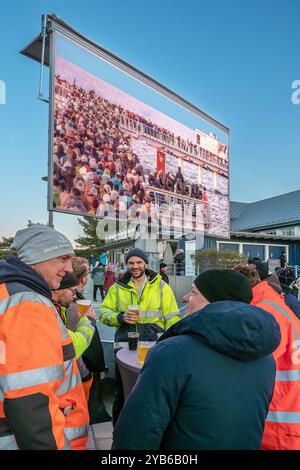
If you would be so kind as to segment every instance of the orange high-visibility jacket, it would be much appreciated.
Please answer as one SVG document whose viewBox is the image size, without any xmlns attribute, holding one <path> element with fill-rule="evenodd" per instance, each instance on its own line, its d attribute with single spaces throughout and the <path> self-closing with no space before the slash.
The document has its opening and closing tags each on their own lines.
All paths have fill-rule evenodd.
<svg viewBox="0 0 300 470">
<path fill-rule="evenodd" d="M 0 284 L 0 449 L 32 449 L 36 450 L 53 449 L 85 449 L 87 441 L 89 417 L 83 387 L 76 363 L 74 348 L 70 337 L 52 302 L 44 296 L 18 283 Z"/>
<path fill-rule="evenodd" d="M 281 336 L 281 340 L 280 344 L 273 354 L 276 364 L 276 375 L 274 392 L 265 424 L 264 434 L 262 444 L 262 449 L 277 450 L 293 450 L 300 449 L 300 354 L 297 352 L 300 351 L 300 321 L 289 307 L 285 303 L 283 296 L 275 292 L 273 288 L 269 286 L 267 282 L 263 281 L 253 288 L 253 299 L 251 304 L 261 308 L 272 314 L 280 326 Z"/>
</svg>

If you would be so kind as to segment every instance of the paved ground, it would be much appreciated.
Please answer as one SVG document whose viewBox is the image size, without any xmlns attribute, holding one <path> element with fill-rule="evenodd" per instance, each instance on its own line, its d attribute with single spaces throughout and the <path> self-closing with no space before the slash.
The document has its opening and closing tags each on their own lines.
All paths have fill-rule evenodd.
<svg viewBox="0 0 300 470">
<path fill-rule="evenodd" d="M 89 431 L 89 439 L 88 443 L 87 450 L 110 450 L 112 443 L 112 422 L 110 422 L 95 424 L 90 426 Z"/>
<path fill-rule="evenodd" d="M 110 450 L 112 443 L 112 421 L 90 425 L 89 430 L 89 439 L 87 449 L 90 450 Z M 109 378 L 105 378 L 102 382 L 103 386 L 103 397 L 106 408 L 111 417 L 112 411 L 112 401 L 114 385 L 114 380 Z"/>
</svg>

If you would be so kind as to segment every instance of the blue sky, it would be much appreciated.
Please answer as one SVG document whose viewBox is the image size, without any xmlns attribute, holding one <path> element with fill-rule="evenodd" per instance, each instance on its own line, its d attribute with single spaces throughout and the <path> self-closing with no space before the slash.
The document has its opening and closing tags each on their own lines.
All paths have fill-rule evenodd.
<svg viewBox="0 0 300 470">
<path fill-rule="evenodd" d="M 198 128 L 207 133 L 213 132 L 218 136 L 218 140 L 227 144 L 227 135 L 217 127 L 210 124 L 205 120 L 183 108 L 163 95 L 148 87 L 139 81 L 103 60 L 76 44 L 67 39 L 62 34 L 56 34 L 55 49 L 58 58 L 63 58 L 87 72 L 111 85 L 115 88 L 135 98 L 140 102 L 147 105 L 156 110 L 158 110 L 165 115 L 172 118 L 192 130 L 192 139 L 194 139 L 194 130 Z M 55 73 L 60 75 L 64 78 L 68 79 L 61 70 L 58 73 L 55 66 Z M 77 84 L 80 84 L 80 77 L 76 77 Z M 158 125 L 157 116 L 152 118 Z M 176 129 L 169 129 L 180 135 L 180 131 L 176 132 Z M 115 90 L 114 95 L 111 99 L 115 103 Z M 168 128 L 168 124 L 161 123 L 162 126 L 166 125 Z M 135 112 L 134 108 L 130 108 L 132 112 Z M 146 113 L 145 118 L 149 115 Z M 137 110 L 137 114 L 141 111 Z M 124 104 L 125 109 L 127 104 Z"/>
<path fill-rule="evenodd" d="M 291 103 L 292 81 L 300 79 L 299 28 L 300 1 L 296 0 L 246 0 L 242 2 L 238 0 L 154 0 L 150 2 L 111 0 L 61 1 L 33 0 L 15 1 L 1 2 L 0 13 L 1 22 L 0 37 L 0 79 L 6 83 L 6 105 L 0 105 L 1 169 L 0 193 L 1 201 L 0 235 L 13 235 L 18 228 L 24 228 L 28 219 L 46 223 L 46 184 L 41 179 L 47 172 L 47 142 L 48 112 L 47 105 L 37 100 L 39 75 L 39 65 L 18 53 L 39 31 L 42 13 L 55 13 L 76 29 L 175 91 L 231 128 L 230 185 L 231 199 L 248 202 L 299 189 L 300 121 L 300 105 Z M 80 231 L 76 216 L 54 214 L 54 225 L 72 238 Z"/>
</svg>

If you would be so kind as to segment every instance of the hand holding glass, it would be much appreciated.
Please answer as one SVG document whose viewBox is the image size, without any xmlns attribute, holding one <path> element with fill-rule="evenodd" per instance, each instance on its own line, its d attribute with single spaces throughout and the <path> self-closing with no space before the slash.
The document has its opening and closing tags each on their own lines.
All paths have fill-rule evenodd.
<svg viewBox="0 0 300 470">
<path fill-rule="evenodd" d="M 139 319 L 139 306 L 137 305 L 130 305 L 128 306 L 128 310 L 126 313 L 126 323 L 133 324 L 137 324 Z"/>
<path fill-rule="evenodd" d="M 91 304 L 91 300 L 85 299 L 81 299 L 83 300 L 77 300 L 76 303 L 78 307 L 78 310 L 79 316 L 84 316 L 87 311 L 89 308 Z"/>
</svg>

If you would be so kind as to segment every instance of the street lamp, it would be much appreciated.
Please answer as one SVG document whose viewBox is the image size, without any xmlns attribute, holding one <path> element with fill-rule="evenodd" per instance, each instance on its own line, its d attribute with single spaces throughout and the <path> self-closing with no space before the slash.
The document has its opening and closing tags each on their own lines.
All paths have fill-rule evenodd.
<svg viewBox="0 0 300 470">
<path fill-rule="evenodd" d="M 53 217 L 53 211 L 49 210 L 48 211 L 48 226 L 52 228 L 54 228 Z M 48 178 L 47 176 L 43 176 L 41 179 L 46 182 L 48 182 Z"/>
</svg>

